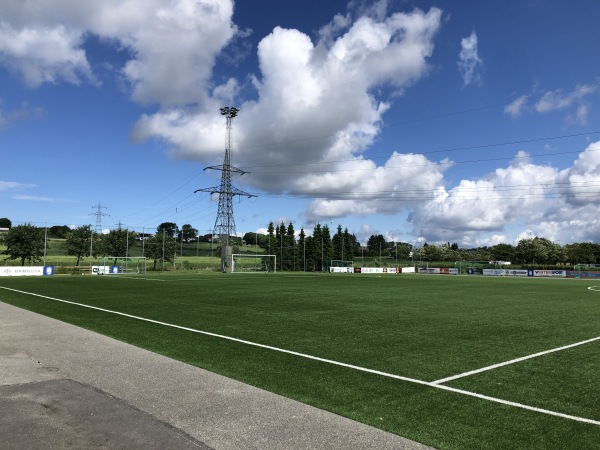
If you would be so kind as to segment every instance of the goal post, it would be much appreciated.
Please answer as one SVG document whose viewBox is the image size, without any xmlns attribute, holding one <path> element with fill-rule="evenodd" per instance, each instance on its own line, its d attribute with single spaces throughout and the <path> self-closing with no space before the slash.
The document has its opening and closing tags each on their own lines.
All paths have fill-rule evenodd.
<svg viewBox="0 0 600 450">
<path fill-rule="evenodd" d="M 138 274 L 142 274 L 146 273 L 146 265 L 147 257 L 126 257 L 106 256 L 99 259 L 99 261 L 97 273 L 102 274 L 129 274 L 133 273 Z"/>
<path fill-rule="evenodd" d="M 276 272 L 276 255 L 256 254 L 239 254 L 232 254 L 230 262 L 231 272 L 248 272 L 252 273 L 259 272 Z"/>
</svg>

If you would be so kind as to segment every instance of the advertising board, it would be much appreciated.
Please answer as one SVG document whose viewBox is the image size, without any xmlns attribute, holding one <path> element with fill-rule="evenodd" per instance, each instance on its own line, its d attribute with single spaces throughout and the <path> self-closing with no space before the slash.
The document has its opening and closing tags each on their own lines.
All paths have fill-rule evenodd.
<svg viewBox="0 0 600 450">
<path fill-rule="evenodd" d="M 54 266 L 4 266 L 0 268 L 0 276 L 49 276 L 54 275 Z"/>
</svg>

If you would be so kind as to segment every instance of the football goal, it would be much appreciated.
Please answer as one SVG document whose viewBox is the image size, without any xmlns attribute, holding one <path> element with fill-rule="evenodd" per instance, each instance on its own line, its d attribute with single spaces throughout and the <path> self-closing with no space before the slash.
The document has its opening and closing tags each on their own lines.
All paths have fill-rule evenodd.
<svg viewBox="0 0 600 450">
<path fill-rule="evenodd" d="M 98 273 L 109 274 L 123 274 L 132 273 L 141 274 L 146 273 L 146 257 L 124 257 L 106 256 L 99 259 L 99 267 L 105 268 Z"/>
<path fill-rule="evenodd" d="M 600 264 L 575 264 L 573 272 L 575 278 L 600 278 Z"/>
<path fill-rule="evenodd" d="M 276 255 L 254 254 L 232 254 L 230 263 L 231 271 L 234 272 L 276 272 Z"/>
</svg>

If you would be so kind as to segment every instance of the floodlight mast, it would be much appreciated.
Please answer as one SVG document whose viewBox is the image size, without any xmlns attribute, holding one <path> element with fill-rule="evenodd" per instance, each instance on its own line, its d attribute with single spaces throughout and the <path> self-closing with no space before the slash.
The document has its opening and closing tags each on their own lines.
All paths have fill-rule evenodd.
<svg viewBox="0 0 600 450">
<path fill-rule="evenodd" d="M 219 199 L 218 210 L 214 228 L 213 235 L 219 236 L 221 251 L 221 269 L 224 271 L 230 271 L 229 262 L 229 257 L 232 253 L 232 246 L 230 242 L 230 238 L 236 235 L 236 230 L 233 209 L 233 197 L 237 195 L 247 197 L 255 197 L 255 195 L 242 191 L 233 186 L 231 180 L 231 176 L 232 172 L 242 175 L 247 173 L 240 169 L 231 166 L 232 128 L 232 119 L 237 116 L 239 109 L 232 107 L 225 107 L 220 108 L 221 114 L 226 117 L 226 142 L 225 155 L 223 165 L 206 167 L 204 170 L 222 170 L 221 185 L 216 187 L 199 189 L 193 192 L 207 192 L 211 194 L 219 194 Z"/>
</svg>

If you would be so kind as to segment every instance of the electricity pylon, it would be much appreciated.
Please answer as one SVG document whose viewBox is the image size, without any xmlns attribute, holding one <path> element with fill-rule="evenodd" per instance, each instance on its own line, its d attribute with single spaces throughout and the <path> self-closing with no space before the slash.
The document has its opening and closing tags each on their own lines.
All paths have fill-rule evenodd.
<svg viewBox="0 0 600 450">
<path fill-rule="evenodd" d="M 91 207 L 96 209 L 96 213 L 91 213 L 88 215 L 95 215 L 96 217 L 96 223 L 95 228 L 94 230 L 96 234 L 101 234 L 102 230 L 102 217 L 104 216 L 108 216 L 108 214 L 102 212 L 102 208 L 106 209 L 106 207 L 101 205 L 99 201 L 98 205 Z"/>
<path fill-rule="evenodd" d="M 234 107 L 224 107 L 220 109 L 222 115 L 226 117 L 226 144 L 224 161 L 222 165 L 206 167 L 204 170 L 220 170 L 222 173 L 220 186 L 208 188 L 199 189 L 193 192 L 207 192 L 211 194 L 219 194 L 219 199 L 218 210 L 213 231 L 213 236 L 218 234 L 221 250 L 221 267 L 223 271 L 230 271 L 228 258 L 232 252 L 232 245 L 231 240 L 237 238 L 233 208 L 233 196 L 255 197 L 255 195 L 242 191 L 232 185 L 231 178 L 231 174 L 234 173 L 242 175 L 246 173 L 240 169 L 231 166 L 232 122 L 232 120 L 240 110 Z"/>
</svg>

